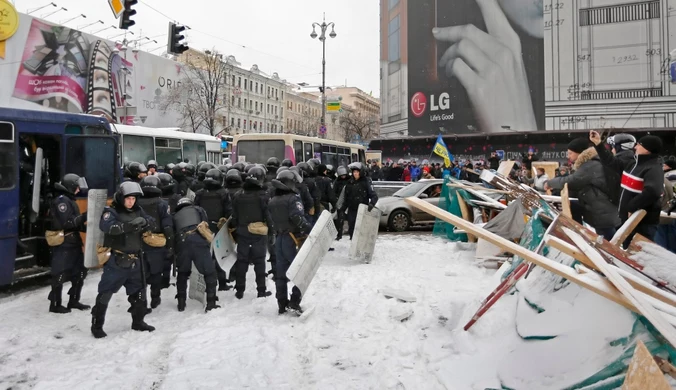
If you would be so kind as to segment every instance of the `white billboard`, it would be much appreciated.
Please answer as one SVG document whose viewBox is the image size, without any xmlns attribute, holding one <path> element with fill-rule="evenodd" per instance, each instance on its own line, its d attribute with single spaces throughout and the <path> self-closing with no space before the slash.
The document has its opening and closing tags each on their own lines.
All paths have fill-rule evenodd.
<svg viewBox="0 0 676 390">
<path fill-rule="evenodd" d="M 163 96 L 180 83 L 184 73 L 179 63 L 141 51 L 121 50 L 121 44 L 110 41 L 63 26 L 57 25 L 20 13 L 19 30 L 6 43 L 5 58 L 0 61 L 0 106 L 27 109 L 54 110 L 76 113 L 89 113 L 104 116 L 114 123 L 134 124 L 149 127 L 171 127 L 180 121 L 180 113 L 170 110 L 166 112 L 160 108 Z"/>
</svg>

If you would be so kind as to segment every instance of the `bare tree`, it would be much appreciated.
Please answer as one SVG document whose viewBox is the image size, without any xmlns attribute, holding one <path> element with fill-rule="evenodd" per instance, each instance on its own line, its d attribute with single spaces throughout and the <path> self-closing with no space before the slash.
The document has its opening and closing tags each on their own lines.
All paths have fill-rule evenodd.
<svg viewBox="0 0 676 390">
<path fill-rule="evenodd" d="M 163 111 L 173 109 L 181 113 L 184 127 L 188 127 L 194 132 L 201 128 L 206 129 L 212 136 L 219 132 L 219 121 L 222 117 L 223 111 L 228 110 L 228 105 L 226 80 L 229 73 L 230 66 L 223 60 L 223 56 L 214 50 L 201 53 L 190 50 L 183 58 L 185 76 L 181 83 L 168 94 L 160 106 Z"/>
<path fill-rule="evenodd" d="M 345 109 L 339 119 L 340 127 L 343 134 L 344 141 L 348 142 L 354 140 L 355 136 L 359 136 L 362 141 L 371 139 L 376 136 L 378 121 L 377 117 L 358 110 Z"/>
</svg>

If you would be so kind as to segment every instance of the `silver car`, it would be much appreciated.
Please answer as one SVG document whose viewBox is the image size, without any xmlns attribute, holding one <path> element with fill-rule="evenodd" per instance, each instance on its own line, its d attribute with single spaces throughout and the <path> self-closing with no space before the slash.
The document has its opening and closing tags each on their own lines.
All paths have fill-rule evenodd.
<svg viewBox="0 0 676 390">
<path fill-rule="evenodd" d="M 381 197 L 375 206 L 382 211 L 380 225 L 387 228 L 391 231 L 395 231 L 399 232 L 406 231 L 411 225 L 418 225 L 431 224 L 435 222 L 435 217 L 409 205 L 404 199 L 408 197 L 417 197 L 437 206 L 439 205 L 441 190 L 443 183 L 443 179 L 432 179 L 415 182 L 397 191 L 391 196 Z"/>
</svg>

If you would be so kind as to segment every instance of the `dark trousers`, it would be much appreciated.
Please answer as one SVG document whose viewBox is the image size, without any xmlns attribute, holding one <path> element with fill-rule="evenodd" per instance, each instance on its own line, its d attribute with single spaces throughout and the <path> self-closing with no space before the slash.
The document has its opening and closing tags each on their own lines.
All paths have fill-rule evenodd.
<svg viewBox="0 0 676 390">
<path fill-rule="evenodd" d="M 288 233 L 278 235 L 275 245 L 277 260 L 277 272 L 275 275 L 276 299 L 280 302 L 285 303 L 289 301 L 288 290 L 287 283 L 288 285 L 289 280 L 286 275 L 287 272 L 296 255 L 296 249 L 295 242 Z M 301 298 L 301 291 L 295 286 L 292 288 L 291 301 L 300 304 Z"/>
<path fill-rule="evenodd" d="M 595 228 L 596 233 L 601 236 L 603 236 L 606 240 L 610 241 L 616 232 L 616 228 Z"/>
<path fill-rule="evenodd" d="M 346 212 L 338 210 L 336 214 L 336 219 L 334 219 L 334 223 L 337 230 L 337 239 L 341 239 L 343 234 L 345 217 L 345 213 Z"/>
<path fill-rule="evenodd" d="M 271 232 L 268 236 L 267 243 L 267 248 L 268 252 L 270 255 L 268 262 L 270 262 L 271 266 L 271 272 L 274 276 L 275 275 L 276 269 L 276 256 L 275 241 L 275 237 Z"/>
<path fill-rule="evenodd" d="M 144 245 L 144 261 L 146 268 L 146 283 L 150 285 L 151 289 L 159 291 L 162 285 L 162 275 L 166 265 L 167 251 L 165 248 L 157 248 Z"/>
<path fill-rule="evenodd" d="M 80 293 L 87 274 L 87 269 L 84 265 L 84 255 L 80 246 L 70 247 L 72 246 L 63 246 L 52 247 L 51 270 L 52 281 L 51 279 L 52 290 L 49 295 L 49 299 L 57 304 L 60 304 L 63 286 L 66 281 L 71 281 L 71 288 L 68 293 L 71 297 L 75 297 L 74 299 L 79 300 Z"/>
<path fill-rule="evenodd" d="M 268 236 L 256 235 L 245 232 L 238 235 L 237 252 L 237 259 L 235 265 L 235 287 L 236 291 L 241 292 L 245 291 L 246 283 L 246 275 L 250 263 L 253 263 L 256 279 L 256 283 L 258 292 L 263 292 L 267 291 L 266 284 L 266 271 L 265 260 L 268 240 Z"/>
<path fill-rule="evenodd" d="M 676 254 L 676 221 L 666 224 L 658 225 L 654 239 L 655 243 Z"/>
<path fill-rule="evenodd" d="M 130 296 L 142 292 L 145 288 L 143 279 L 142 268 L 142 263 L 140 259 L 135 260 L 129 267 L 124 268 L 119 266 L 116 260 L 120 255 L 113 252 L 110 258 L 104 266 L 102 275 L 98 287 L 99 294 L 113 294 L 119 291 L 121 287 L 125 286 L 126 294 Z"/>
<path fill-rule="evenodd" d="M 217 278 L 215 265 L 217 265 L 210 252 L 210 244 L 198 233 L 194 232 L 183 236 L 178 245 L 177 260 L 178 273 L 177 280 L 177 293 L 179 297 L 185 297 L 187 292 L 187 282 L 190 276 L 193 263 L 200 274 L 204 276 L 208 296 L 216 296 L 216 288 Z"/>
<path fill-rule="evenodd" d="M 352 239 L 355 227 L 356 220 L 358 211 L 357 209 L 353 210 L 348 210 L 347 214 L 348 228 L 348 232 L 350 239 Z"/>
</svg>

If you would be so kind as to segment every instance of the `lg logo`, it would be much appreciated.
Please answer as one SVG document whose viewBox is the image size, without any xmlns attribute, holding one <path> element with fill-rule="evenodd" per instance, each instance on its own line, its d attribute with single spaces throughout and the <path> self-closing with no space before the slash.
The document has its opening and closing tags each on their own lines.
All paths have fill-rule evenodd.
<svg viewBox="0 0 676 390">
<path fill-rule="evenodd" d="M 427 100 L 425 95 L 421 92 L 416 92 L 413 96 L 411 100 L 411 108 L 412 114 L 416 117 L 420 117 L 424 114 L 427 107 Z"/>
</svg>

